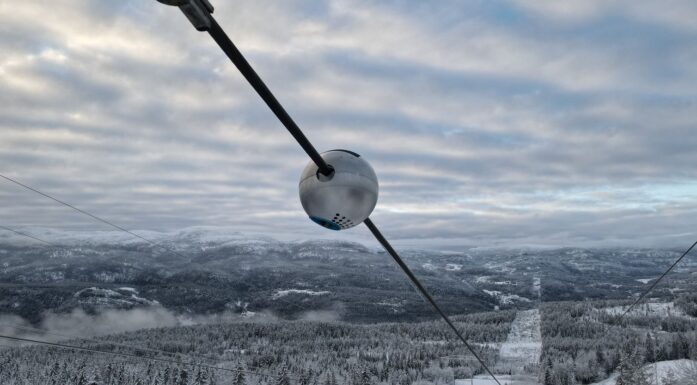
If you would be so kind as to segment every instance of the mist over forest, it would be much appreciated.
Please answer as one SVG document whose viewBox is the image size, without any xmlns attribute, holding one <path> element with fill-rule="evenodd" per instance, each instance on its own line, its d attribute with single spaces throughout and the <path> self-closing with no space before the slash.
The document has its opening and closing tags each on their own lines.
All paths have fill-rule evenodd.
<svg viewBox="0 0 697 385">
<path fill-rule="evenodd" d="M 157 385 L 264 384 L 449 384 L 470 378 L 486 382 L 486 373 L 417 294 L 384 252 L 351 242 L 323 241 L 279 241 L 269 238 L 212 238 L 196 232 L 184 236 L 160 238 L 159 244 L 174 251 L 139 242 L 123 243 L 101 239 L 88 243 L 65 239 L 52 248 L 9 242 L 0 245 L 0 334 L 176 361 L 156 362 L 5 341 L 5 346 L 15 346 L 0 353 L 0 383 L 14 385 L 35 383 Z M 641 384 L 653 364 L 666 385 L 688 375 L 697 356 L 697 308 L 695 262 L 687 259 L 626 320 L 618 317 L 622 310 L 680 254 L 677 250 L 641 249 L 491 249 L 467 248 L 459 252 L 405 251 L 404 258 L 500 378 L 512 384 L 570 385 L 599 383 L 605 380 Z M 174 363 L 178 361 L 207 363 L 205 367 Z"/>
</svg>

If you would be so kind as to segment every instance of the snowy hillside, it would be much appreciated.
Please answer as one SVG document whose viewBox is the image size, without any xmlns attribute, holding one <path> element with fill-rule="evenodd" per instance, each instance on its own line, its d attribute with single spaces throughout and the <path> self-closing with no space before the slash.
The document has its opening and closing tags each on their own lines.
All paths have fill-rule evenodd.
<svg viewBox="0 0 697 385">
<path fill-rule="evenodd" d="M 538 385 L 540 384 L 530 376 L 518 375 L 497 375 L 497 379 L 501 382 L 502 385 Z M 471 379 L 456 380 L 454 385 L 497 385 L 496 381 L 489 376 L 483 375 L 478 375 Z"/>
<path fill-rule="evenodd" d="M 139 233 L 158 242 L 164 248 L 126 237 L 123 233 L 106 231 L 84 232 L 60 232 L 37 228 L 22 228 L 26 232 L 56 242 L 59 247 L 14 242 L 12 234 L 0 233 L 0 312 L 18 315 L 34 323 L 39 322 L 45 312 L 71 312 L 76 306 L 89 313 L 98 308 L 159 305 L 178 314 L 217 314 L 227 312 L 268 312 L 284 318 L 297 319 L 312 311 L 337 312 L 334 318 L 363 322 L 421 320 L 434 317 L 432 311 L 413 291 L 386 253 L 357 243 L 338 241 L 280 241 L 265 237 L 250 237 L 220 228 L 192 228 L 170 233 Z M 403 257 L 430 290 L 439 294 L 439 302 L 453 314 L 503 309 L 529 310 L 540 302 L 597 299 L 629 299 L 646 287 L 639 280 L 656 275 L 676 254 L 668 250 L 590 250 L 569 248 L 556 250 L 470 250 L 459 252 L 403 251 Z M 655 290 L 654 295 L 666 298 L 697 290 L 691 271 L 679 269 L 671 275 L 669 286 Z M 127 296 L 127 302 L 114 300 L 117 296 L 93 296 L 91 300 L 75 301 L 74 294 L 90 287 L 94 293 L 113 291 L 121 287 L 130 287 L 138 291 L 138 298 Z"/>
<path fill-rule="evenodd" d="M 506 341 L 502 344 L 499 356 L 500 360 L 498 367 L 500 369 L 506 367 L 514 374 L 536 373 L 540 355 L 542 351 L 542 339 L 540 329 L 540 315 L 537 309 L 518 312 L 511 326 L 511 330 L 507 337 Z"/>
<path fill-rule="evenodd" d="M 497 378 L 505 384 L 516 385 L 538 385 L 537 378 L 538 364 L 542 348 L 542 340 L 540 330 L 540 314 L 538 309 L 517 312 L 505 341 L 500 345 L 498 362 L 492 370 L 497 373 Z M 488 375 L 478 375 L 471 378 L 455 380 L 456 385 L 490 385 L 497 383 Z"/>
<path fill-rule="evenodd" d="M 642 370 L 646 373 L 652 384 L 656 383 L 661 384 L 667 383 L 673 385 L 692 385 L 686 383 L 680 384 L 676 382 L 668 382 L 686 374 L 693 374 L 697 376 L 697 361 L 684 359 L 679 360 L 663 361 L 643 366 Z M 591 384 L 589 385 L 616 385 L 617 379 L 619 375 L 615 373 L 605 380 Z M 697 377 L 695 377 L 695 382 L 697 382 Z"/>
<path fill-rule="evenodd" d="M 441 357 L 462 349 L 461 343 L 453 339 L 444 324 L 438 321 L 360 325 L 341 322 L 287 321 L 267 320 L 263 322 L 239 322 L 153 329 L 101 337 L 98 342 L 74 341 L 70 343 L 107 350 L 128 351 L 123 344 L 158 350 L 140 351 L 138 358 L 109 356 L 88 352 L 59 350 L 48 347 L 0 348 L 0 385 L 86 385 L 93 381 L 98 385 L 237 385 L 233 373 L 162 362 L 148 362 L 145 357 L 170 358 L 161 352 L 172 352 L 182 361 L 198 361 L 204 357 L 207 364 L 227 368 L 242 367 L 254 372 L 268 373 L 273 376 L 287 374 L 284 381 L 246 373 L 245 385 L 272 385 L 335 384 L 340 385 L 387 384 L 452 384 L 455 374 L 475 372 L 479 367 L 471 362 Z M 452 317 L 458 326 L 469 331 L 471 341 L 480 345 L 502 342 L 508 333 L 515 314 L 511 310 Z M 481 348 L 483 360 L 494 363 L 497 353 L 495 349 Z M 206 381 L 189 381 L 199 374 L 205 375 Z M 116 347 L 109 342 L 122 344 Z M 182 381 L 182 372 L 187 375 Z"/>
</svg>

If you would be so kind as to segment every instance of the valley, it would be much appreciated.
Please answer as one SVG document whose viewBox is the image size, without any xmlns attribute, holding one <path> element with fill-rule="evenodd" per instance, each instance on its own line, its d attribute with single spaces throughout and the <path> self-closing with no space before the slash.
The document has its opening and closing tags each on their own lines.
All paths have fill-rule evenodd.
<svg viewBox="0 0 697 385">
<path fill-rule="evenodd" d="M 67 242 L 58 250 L 0 243 L 0 332 L 23 338 L 34 338 L 117 352 L 131 352 L 133 345 L 150 349 L 136 352 L 142 360 L 6 342 L 0 353 L 0 383 L 12 385 L 45 383 L 115 385 L 240 385 L 235 369 L 261 371 L 269 375 L 245 375 L 244 385 L 287 383 L 336 385 L 491 384 L 481 367 L 404 280 L 385 253 L 351 242 L 282 242 L 269 239 L 206 239 L 197 234 L 180 234 L 159 240 L 188 258 L 172 257 L 141 243 L 94 242 L 76 247 Z M 680 361 L 686 368 L 674 371 L 677 379 L 697 359 L 697 303 L 694 262 L 686 261 L 641 305 L 619 322 L 624 308 L 678 253 L 670 250 L 566 249 L 550 250 L 465 250 L 459 253 L 407 250 L 403 256 L 501 380 L 510 385 L 614 384 L 615 379 L 657 363 L 656 373 Z M 182 362 L 206 362 L 207 368 L 146 360 L 164 358 Z"/>
</svg>

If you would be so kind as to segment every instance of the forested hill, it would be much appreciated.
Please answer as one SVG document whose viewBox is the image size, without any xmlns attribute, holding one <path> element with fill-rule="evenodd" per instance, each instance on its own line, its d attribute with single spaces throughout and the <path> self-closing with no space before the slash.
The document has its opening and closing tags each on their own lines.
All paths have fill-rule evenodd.
<svg viewBox="0 0 697 385">
<path fill-rule="evenodd" d="M 52 347 L 23 347 L 0 350 L 0 385 L 58 384 L 63 385 L 307 385 L 366 385 L 453 384 L 456 379 L 466 379 L 479 375 L 480 384 L 486 384 L 481 367 L 441 322 L 355 324 L 336 322 L 276 321 L 272 322 L 245 322 L 153 329 L 101 337 L 99 343 L 74 340 L 65 343 L 108 351 L 137 354 L 139 358 L 117 357 L 88 352 L 78 352 Z M 526 344 L 513 326 L 521 313 L 532 314 L 538 311 L 502 311 L 453 317 L 457 325 L 497 375 L 514 384 L 537 385 L 577 385 L 601 382 L 605 385 L 652 385 L 651 372 L 641 369 L 653 363 L 686 362 L 686 367 L 676 367 L 675 372 L 661 374 L 661 385 L 692 385 L 697 377 L 697 296 L 682 296 L 678 302 L 665 302 L 642 305 L 620 322 L 620 305 L 605 301 L 552 303 L 543 305 L 535 325 L 528 329 L 533 339 L 541 337 L 542 351 L 540 356 L 519 357 L 528 365 L 517 365 L 514 355 L 502 352 Z M 218 367 L 266 373 L 262 376 L 246 373 L 242 376 L 230 372 L 168 363 L 147 361 L 147 357 L 195 361 Z M 123 344 L 169 352 L 173 355 L 148 351 L 138 351 L 109 343 Z M 537 327 L 542 332 L 535 337 L 533 332 Z"/>
<path fill-rule="evenodd" d="M 15 314 L 37 324 L 47 311 L 62 313 L 78 308 L 93 314 L 102 310 L 160 306 L 179 314 L 203 314 L 268 312 L 286 319 L 301 319 L 310 311 L 332 312 L 332 319 L 371 322 L 430 319 L 434 316 L 385 253 L 356 243 L 330 241 L 282 242 L 267 238 L 248 238 L 193 231 L 156 237 L 157 242 L 177 253 L 147 244 L 106 235 L 87 239 L 59 236 L 50 239 L 60 247 L 40 246 L 6 238 L 0 245 L 0 313 Z M 498 309 L 531 308 L 540 301 L 628 298 L 642 290 L 678 255 L 675 250 L 567 249 L 553 250 L 490 250 L 470 249 L 459 252 L 404 251 L 404 258 L 450 314 L 461 314 Z M 697 289 L 695 261 L 686 260 L 653 295 L 667 298 Z"/>
<path fill-rule="evenodd" d="M 365 325 L 300 321 L 267 323 L 240 323 L 154 329 L 104 337 L 100 344 L 69 341 L 74 344 L 119 352 L 133 352 L 127 348 L 110 346 L 108 341 L 179 353 L 173 358 L 198 361 L 227 368 L 241 368 L 270 374 L 275 377 L 247 375 L 242 381 L 233 373 L 127 358 L 43 347 L 34 347 L 0 350 L 0 385 L 33 385 L 37 384 L 84 385 L 93 382 L 99 385 L 168 385 L 341 384 L 368 383 L 411 384 L 419 380 L 441 385 L 480 372 L 460 343 L 451 338 L 451 333 L 442 322 L 400 323 Z M 494 362 L 497 354 L 496 343 L 504 341 L 516 312 L 502 311 L 454 318 L 457 324 L 477 347 L 487 361 Z M 170 357 L 166 355 L 139 352 L 146 357 Z"/>
</svg>

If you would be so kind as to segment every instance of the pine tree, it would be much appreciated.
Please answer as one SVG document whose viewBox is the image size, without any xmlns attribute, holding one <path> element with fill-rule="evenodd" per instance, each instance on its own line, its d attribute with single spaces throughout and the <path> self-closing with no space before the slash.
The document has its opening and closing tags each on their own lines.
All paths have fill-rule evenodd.
<svg viewBox="0 0 697 385">
<path fill-rule="evenodd" d="M 125 371 L 123 367 L 121 367 L 121 369 L 119 372 L 117 379 L 117 384 L 123 384 L 126 382 L 125 375 Z"/>
<path fill-rule="evenodd" d="M 233 381 L 233 385 L 246 385 L 246 382 L 245 373 L 243 370 L 243 366 L 239 365 Z"/>
<path fill-rule="evenodd" d="M 288 370 L 287 366 L 283 366 L 282 370 L 277 379 L 276 384 L 277 385 L 290 385 L 290 379 L 288 375 Z"/>
<path fill-rule="evenodd" d="M 640 367 L 637 367 L 633 374 L 634 385 L 653 385 L 646 370 Z"/>
<path fill-rule="evenodd" d="M 618 369 L 619 375 L 616 381 L 616 385 L 633 385 L 631 375 L 631 364 L 629 355 L 623 352 L 620 358 Z"/>
<path fill-rule="evenodd" d="M 177 383 L 177 385 L 188 385 L 188 373 L 186 369 L 181 369 L 179 375 L 179 379 Z"/>
<path fill-rule="evenodd" d="M 195 376 L 194 383 L 194 385 L 207 385 L 207 376 L 205 371 L 203 371 L 199 368 Z"/>
<path fill-rule="evenodd" d="M 656 362 L 655 345 L 653 339 L 650 334 L 647 333 L 646 338 L 646 349 L 645 356 L 646 362 L 652 363 L 651 362 Z"/>
<path fill-rule="evenodd" d="M 554 385 L 554 381 L 551 368 L 547 367 L 545 370 L 544 374 L 543 385 Z"/>
<path fill-rule="evenodd" d="M 310 381 L 310 379 L 308 375 L 303 371 L 302 373 L 301 371 L 299 382 L 298 380 L 298 385 L 309 385 Z"/>
<path fill-rule="evenodd" d="M 621 359 L 619 370 L 620 374 L 616 382 L 616 385 L 652 385 L 648 375 L 642 367 L 644 363 L 644 357 L 635 351 L 628 354 L 627 355 L 626 350 Z"/>
<path fill-rule="evenodd" d="M 379 377 L 380 381 L 385 382 L 388 380 L 389 376 L 389 371 L 388 366 L 386 363 L 383 367 Z"/>
<path fill-rule="evenodd" d="M 58 362 L 55 362 L 53 366 L 52 366 L 50 370 L 49 375 L 51 377 L 57 376 L 60 371 L 60 366 Z"/>
<path fill-rule="evenodd" d="M 331 376 L 330 377 L 331 381 L 331 385 L 338 385 L 337 379 L 335 373 L 333 372 L 331 372 Z"/>
<path fill-rule="evenodd" d="M 78 379 L 76 383 L 78 385 L 87 385 L 87 381 L 85 377 L 85 374 L 82 370 L 81 373 L 79 375 Z"/>
<path fill-rule="evenodd" d="M 358 379 L 358 385 L 372 385 L 372 379 L 369 372 L 368 372 L 367 368 L 364 367 L 361 372 Z"/>
<path fill-rule="evenodd" d="M 170 367 L 169 366 L 165 368 L 163 376 L 163 385 L 169 385 L 171 373 Z"/>
<path fill-rule="evenodd" d="M 603 365 L 601 364 L 605 363 L 605 356 L 603 352 L 600 348 L 601 347 L 597 347 L 596 350 L 595 355 L 596 361 L 599 365 Z"/>
</svg>

